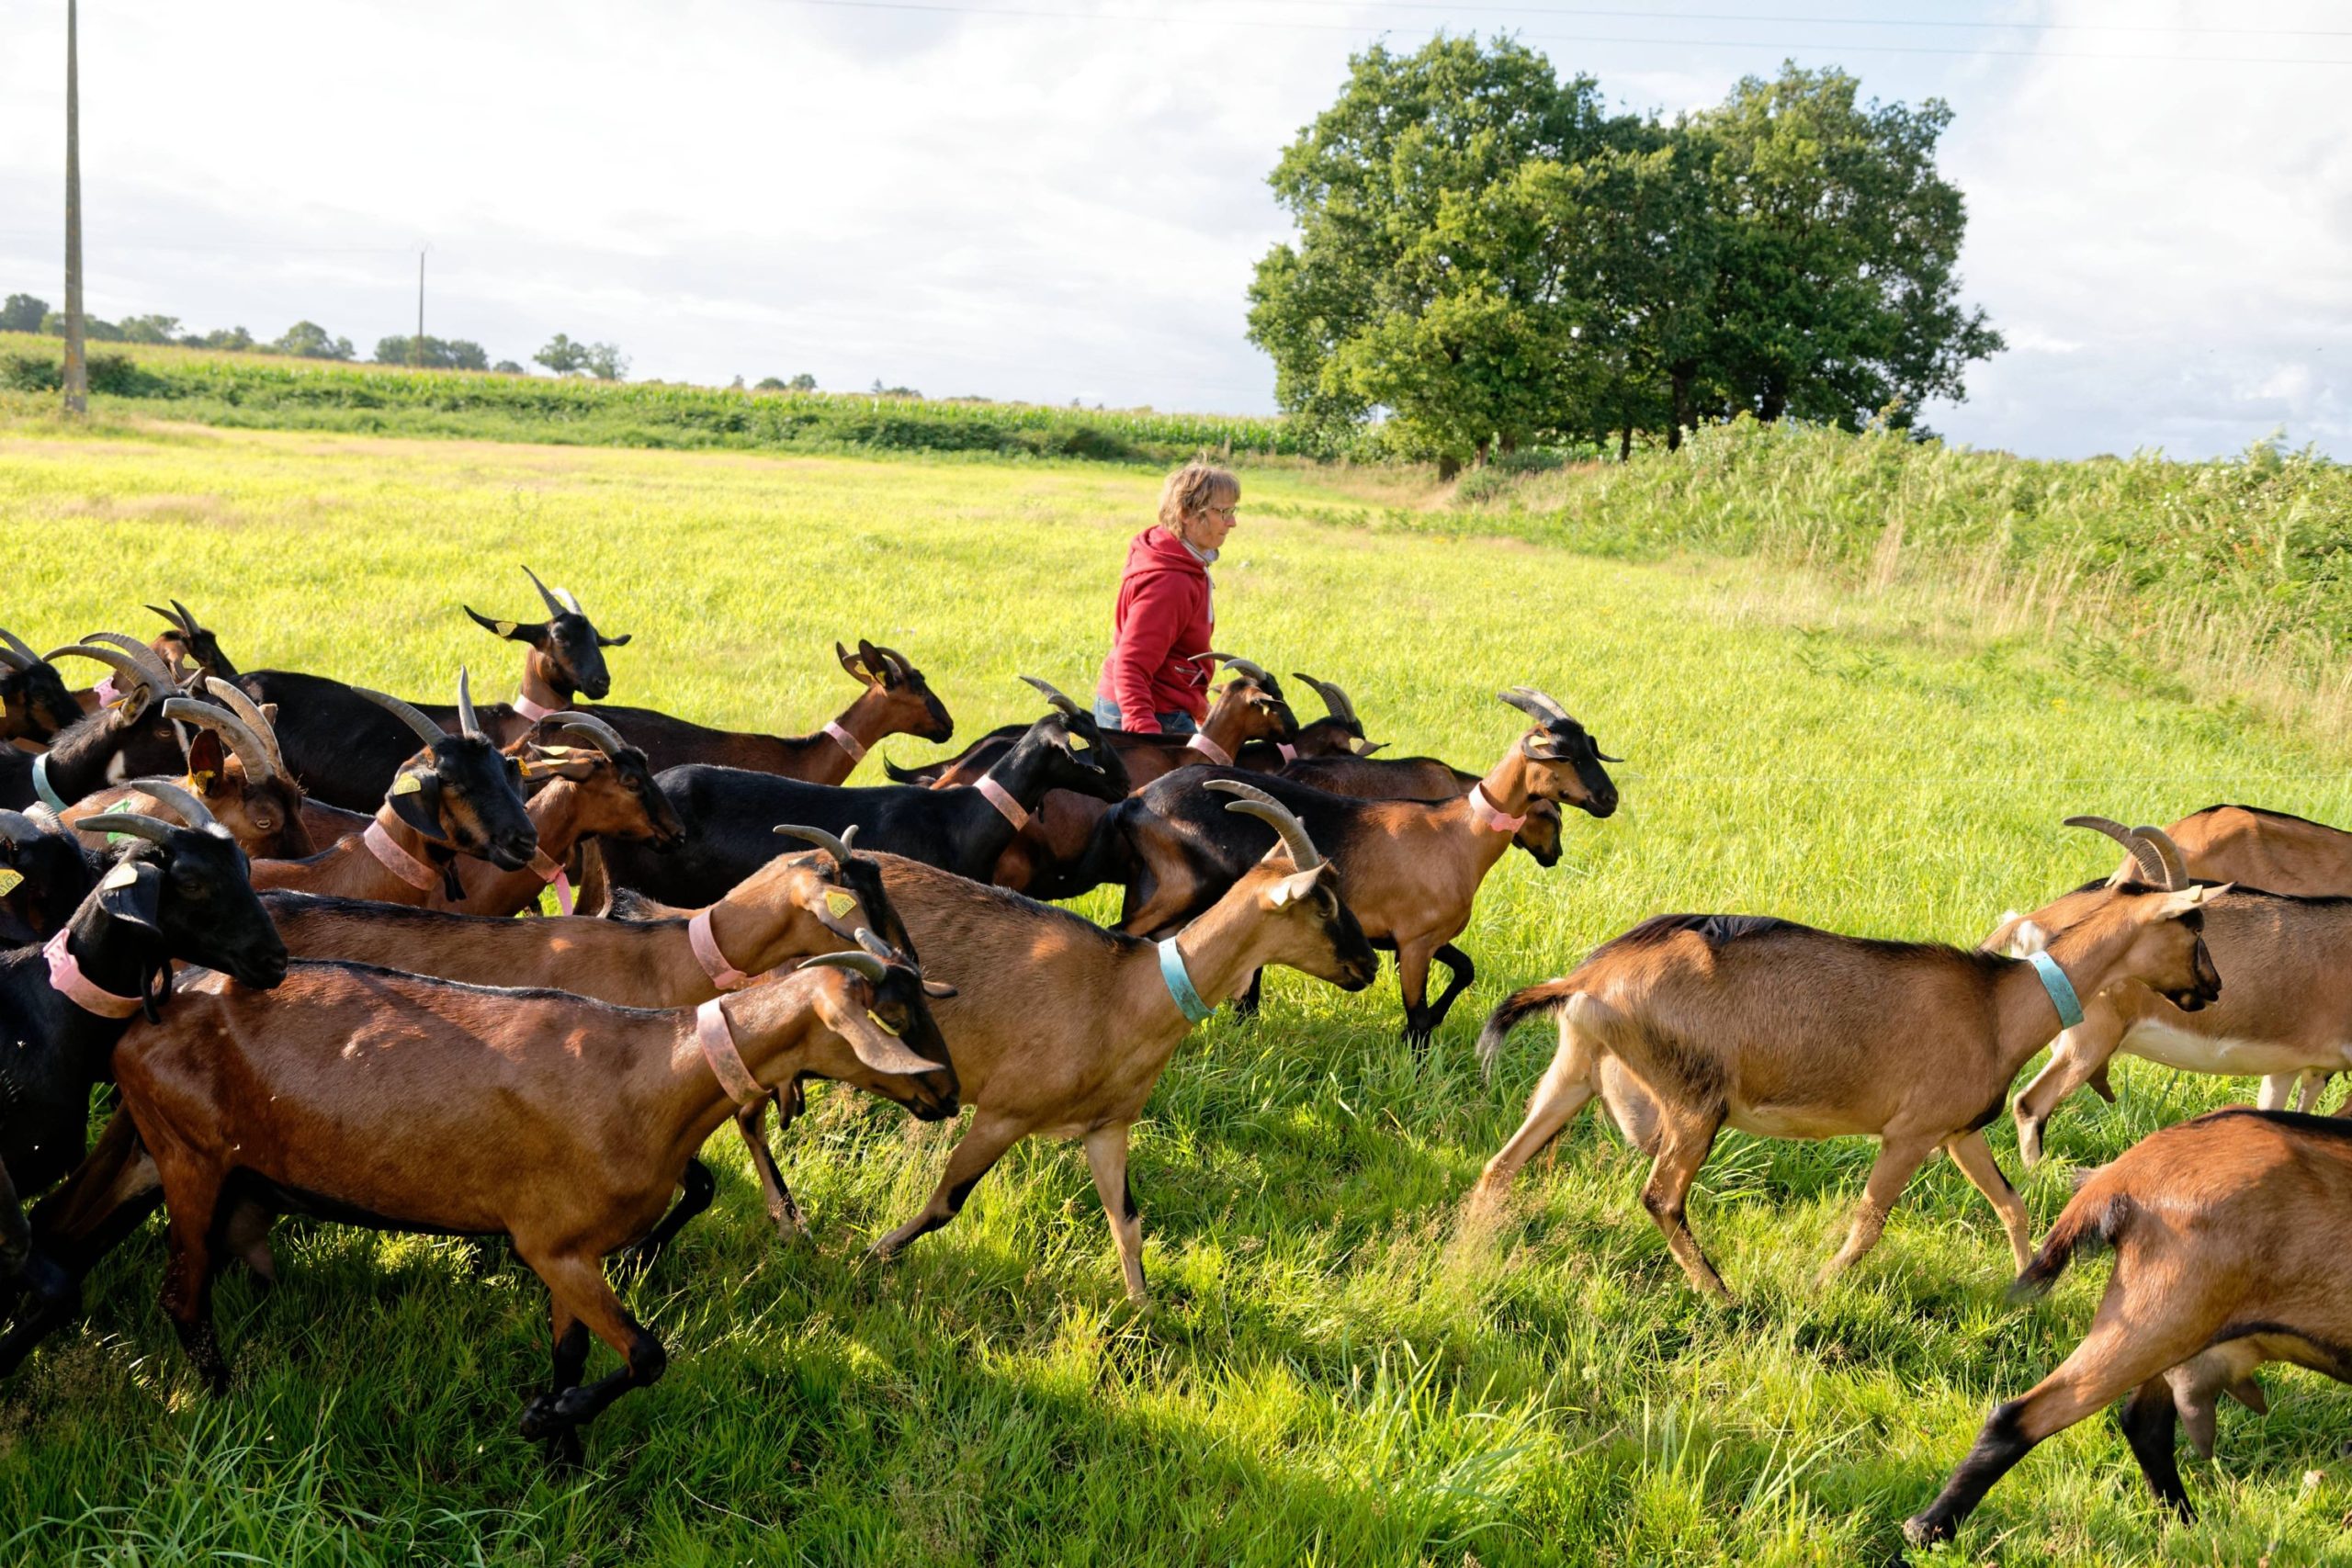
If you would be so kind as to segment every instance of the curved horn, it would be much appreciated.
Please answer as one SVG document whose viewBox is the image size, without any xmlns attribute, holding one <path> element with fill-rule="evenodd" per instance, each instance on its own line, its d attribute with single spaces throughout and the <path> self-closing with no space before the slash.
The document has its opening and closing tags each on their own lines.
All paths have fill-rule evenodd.
<svg viewBox="0 0 2352 1568">
<path fill-rule="evenodd" d="M 863 950 L 883 962 L 886 965 L 896 964 L 910 966 L 903 955 L 867 927 L 858 927 L 854 936 Z"/>
<path fill-rule="evenodd" d="M 86 658 L 107 664 L 134 685 L 152 693 L 155 689 L 153 677 L 144 666 L 119 649 L 91 642 L 73 644 L 52 650 L 42 656 L 44 661 L 52 662 L 59 658 L 71 655 Z M 164 690 L 176 690 L 175 686 L 166 682 Z"/>
<path fill-rule="evenodd" d="M 851 857 L 851 840 L 857 829 L 853 824 L 846 836 L 838 837 L 821 829 L 800 825 L 785 824 L 773 827 L 773 834 L 805 840 L 830 853 L 839 866 L 848 866 Z"/>
<path fill-rule="evenodd" d="M 910 662 L 899 651 L 883 645 L 874 645 L 876 651 L 885 657 L 895 668 L 901 680 L 911 680 L 916 672 Z"/>
<path fill-rule="evenodd" d="M 187 615 L 183 606 L 175 599 L 173 604 L 176 612 L 151 604 L 144 606 L 164 619 L 185 637 L 192 637 L 197 628 L 193 618 Z"/>
<path fill-rule="evenodd" d="M 102 632 L 86 636 L 83 642 L 108 644 L 121 649 L 134 660 L 159 691 L 177 689 L 176 676 L 149 644 L 126 634 L 115 632 Z"/>
<path fill-rule="evenodd" d="M 540 723 L 588 736 L 595 742 L 597 749 L 609 757 L 618 757 L 628 746 L 628 742 L 602 719 L 587 713 L 567 710 L 546 716 Z"/>
<path fill-rule="evenodd" d="M 447 732 L 438 724 L 401 699 L 368 688 L 354 686 L 352 690 L 360 695 L 380 705 L 408 725 L 428 747 L 447 737 Z"/>
<path fill-rule="evenodd" d="M 885 976 L 886 966 L 883 961 L 866 951 L 849 952 L 844 951 L 820 954 L 804 961 L 797 968 L 833 967 L 853 971 L 873 983 L 879 983 Z"/>
<path fill-rule="evenodd" d="M 41 661 L 39 654 L 24 642 L 4 628 L 0 628 L 0 663 L 19 671 L 29 669 Z"/>
<path fill-rule="evenodd" d="M 1329 715 L 1343 723 L 1361 728 L 1361 722 L 1347 694 L 1335 683 L 1328 682 L 1303 672 L 1294 671 L 1294 678 L 1303 682 L 1315 691 L 1324 703 Z"/>
<path fill-rule="evenodd" d="M 2132 837 L 2154 850 L 2165 873 L 2164 886 L 2166 891 L 2179 891 L 2190 886 L 2190 880 L 2181 851 L 2163 829 L 2153 827 L 2140 827 L 2132 829 Z"/>
<path fill-rule="evenodd" d="M 0 840 L 14 844 L 22 844 L 42 835 L 42 829 L 32 818 L 20 812 L 11 809 L 0 809 Z"/>
<path fill-rule="evenodd" d="M 1510 694 L 1498 694 L 1502 699 L 1544 722 L 1570 721 L 1572 716 L 1555 699 L 1542 691 L 1523 684 L 1512 686 Z"/>
<path fill-rule="evenodd" d="M 461 665 L 458 684 L 458 706 L 461 735 L 478 738 L 483 734 L 470 697 L 469 671 Z"/>
<path fill-rule="evenodd" d="M 1070 716 L 1077 717 L 1091 716 L 1071 699 L 1054 686 L 1039 678 L 1024 674 L 1018 677 L 1045 695 L 1054 706 Z"/>
<path fill-rule="evenodd" d="M 1325 863 L 1303 824 L 1289 809 L 1269 793 L 1235 778 L 1206 781 L 1202 787 L 1239 797 L 1227 805 L 1227 811 L 1255 817 L 1273 827 L 1289 852 L 1295 868 L 1304 872 Z"/>
<path fill-rule="evenodd" d="M 1251 660 L 1216 650 L 1191 656 L 1194 660 L 1221 661 L 1231 669 L 1268 688 L 1279 695 L 1279 684 L 1270 673 Z"/>
<path fill-rule="evenodd" d="M 189 828 L 199 831 L 219 829 L 216 819 L 195 795 L 173 781 L 162 778 L 142 778 L 130 781 L 130 785 L 153 797 L 180 815 Z"/>
<path fill-rule="evenodd" d="M 214 677 L 208 677 L 204 684 L 209 694 L 237 715 L 266 747 L 273 770 L 280 776 L 291 780 L 291 770 L 287 767 L 274 727 L 267 716 L 245 693 L 232 682 Z"/>
<path fill-rule="evenodd" d="M 123 833 L 160 844 L 170 844 L 173 834 L 181 830 L 159 819 L 141 813 L 111 812 L 90 816 L 73 825 L 78 832 L 104 834 Z"/>
<path fill-rule="evenodd" d="M 167 698 L 160 709 L 165 717 L 212 729 L 220 734 L 243 766 L 249 784 L 262 784 L 273 775 L 273 756 L 265 743 L 241 718 L 224 709 L 184 697 Z"/>
<path fill-rule="evenodd" d="M 2158 850 L 2121 824 L 2103 817 L 2085 815 L 2065 818 L 2064 825 L 2091 830 L 2110 838 L 2126 849 L 2143 878 L 2153 886 L 2165 886 L 2169 874 Z"/>
<path fill-rule="evenodd" d="M 169 602 L 178 613 L 185 628 L 191 637 L 200 634 L 204 629 L 194 615 L 180 601 L 173 598 Z"/>
<path fill-rule="evenodd" d="M 559 616 L 571 613 L 570 607 L 558 599 L 536 575 L 526 564 L 521 568 L 533 583 L 551 615 Z"/>
</svg>

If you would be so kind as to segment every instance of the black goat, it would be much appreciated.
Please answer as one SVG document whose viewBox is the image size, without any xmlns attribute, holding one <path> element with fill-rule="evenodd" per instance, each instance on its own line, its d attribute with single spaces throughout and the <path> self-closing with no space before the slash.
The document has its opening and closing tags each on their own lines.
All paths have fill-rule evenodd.
<svg viewBox="0 0 2352 1568">
<path fill-rule="evenodd" d="M 308 796 L 346 810 L 373 811 L 395 774 L 416 749 L 409 728 L 351 684 L 302 671 L 265 670 L 244 675 L 234 682 L 257 703 L 277 703 L 276 727 L 283 757 Z M 475 721 L 495 746 L 504 747 L 527 733 L 545 713 L 570 707 L 574 692 L 602 698 L 610 683 L 601 649 L 630 640 L 602 636 L 573 601 L 560 600 L 524 567 L 551 613 L 548 620 L 537 623 L 494 620 L 467 607 L 466 614 L 494 634 L 527 646 L 524 677 L 515 704 L 480 704 Z M 412 705 L 447 729 L 454 728 L 455 707 L 421 702 Z"/>
<path fill-rule="evenodd" d="M 54 665 L 6 629 L 0 629 L 0 743 L 17 740 L 43 743 L 79 719 L 83 714 Z"/>
<path fill-rule="evenodd" d="M 0 809 L 0 950 L 44 941 L 62 928 L 95 886 L 96 872 L 76 838 L 70 832 L 46 830 L 30 818 L 12 810 Z"/>
<path fill-rule="evenodd" d="M 1124 796 L 1125 777 L 1105 766 L 1109 755 L 1091 719 L 1057 711 L 1040 718 L 977 784 L 934 789 L 901 785 L 854 788 L 813 784 L 764 773 L 699 765 L 670 769 L 660 774 L 661 785 L 687 828 L 687 847 L 673 855 L 655 855 L 637 845 L 607 844 L 605 860 L 614 886 L 633 888 L 664 903 L 693 907 L 714 902 L 779 852 L 771 829 L 778 822 L 804 823 L 839 835 L 856 826 L 860 849 L 895 853 L 982 882 L 1048 790 L 1064 789 L 1114 800 Z"/>
<path fill-rule="evenodd" d="M 111 665 L 120 682 L 117 698 L 82 716 L 52 738 L 49 750 L 21 771 L 12 768 L 0 774 L 0 807 L 24 808 L 39 803 L 59 810 L 94 791 L 134 775 L 180 773 L 186 762 L 181 739 L 163 706 L 180 691 L 172 674 L 150 648 L 123 634 L 101 633 L 47 656 L 51 660 L 69 653 Z"/>
<path fill-rule="evenodd" d="M 169 629 L 160 634 L 150 646 L 179 676 L 194 670 L 211 679 L 232 680 L 238 672 L 211 630 L 201 626 L 193 614 L 179 601 L 172 598 L 170 610 L 153 604 L 145 606 L 170 624 Z"/>
<path fill-rule="evenodd" d="M 134 838 L 62 930 L 46 943 L 0 954 L 0 1280 L 33 1296 L 0 1350 L 0 1372 L 13 1367 L 37 1340 L 78 1309 L 78 1269 L 39 1250 L 18 1197 L 60 1180 L 83 1159 L 92 1088 L 110 1076 L 110 1054 L 136 1014 L 153 1019 L 172 993 L 175 960 L 220 970 L 243 986 L 272 988 L 287 976 L 288 952 L 248 881 L 245 855 L 194 797 L 170 784 L 149 784 L 148 790 L 187 818 L 187 828 L 130 812 L 91 818 L 90 828 Z"/>
</svg>

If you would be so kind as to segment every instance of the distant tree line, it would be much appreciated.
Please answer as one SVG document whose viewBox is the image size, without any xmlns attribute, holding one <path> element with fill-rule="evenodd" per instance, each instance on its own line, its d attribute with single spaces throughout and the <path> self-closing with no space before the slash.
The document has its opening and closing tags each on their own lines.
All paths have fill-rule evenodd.
<svg viewBox="0 0 2352 1568">
<path fill-rule="evenodd" d="M 1927 398 L 1963 396 L 1962 368 L 2004 346 L 1982 311 L 1959 302 L 1956 265 L 1966 220 L 1962 195 L 1936 171 L 1935 150 L 1951 110 L 1935 98 L 1917 108 L 1858 102 L 1858 81 L 1836 68 L 1741 80 L 1723 105 L 1673 119 L 1607 112 L 1591 76 L 1558 77 L 1544 56 L 1514 41 L 1439 38 L 1408 57 L 1377 46 L 1355 59 L 1340 97 L 1285 149 L 1269 181 L 1299 231 L 1260 261 L 1250 293 L 1249 337 L 1274 359 L 1280 404 L 1295 417 L 1343 426 L 1383 418 L 1395 445 L 1449 470 L 1524 445 L 1664 439 L 1740 412 L 1858 427 L 1875 419 L 1905 427 Z"/>
</svg>

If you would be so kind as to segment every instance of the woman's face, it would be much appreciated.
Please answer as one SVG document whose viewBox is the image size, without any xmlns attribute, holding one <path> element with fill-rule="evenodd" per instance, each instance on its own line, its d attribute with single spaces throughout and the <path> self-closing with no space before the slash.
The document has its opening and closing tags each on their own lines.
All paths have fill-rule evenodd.
<svg viewBox="0 0 2352 1568">
<path fill-rule="evenodd" d="M 1204 550 L 1219 549 L 1238 521 L 1238 498 L 1233 502 L 1207 508 L 1187 518 L 1186 534 L 1191 543 Z"/>
</svg>

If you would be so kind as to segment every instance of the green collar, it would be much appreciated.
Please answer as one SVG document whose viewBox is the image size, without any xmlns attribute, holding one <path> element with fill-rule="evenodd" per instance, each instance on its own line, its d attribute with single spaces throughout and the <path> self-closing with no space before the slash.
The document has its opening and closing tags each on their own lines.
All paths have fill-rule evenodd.
<svg viewBox="0 0 2352 1568">
<path fill-rule="evenodd" d="M 2028 962 L 2031 964 L 2058 1014 L 2063 1028 L 2072 1028 L 2084 1022 L 2084 1015 L 2077 995 L 2068 978 L 2054 960 L 2045 952 L 2038 952 L 2029 955 Z"/>
<path fill-rule="evenodd" d="M 1160 973 L 1170 997 L 1190 1023 L 1198 1023 L 1210 1017 L 1216 1009 L 1204 1002 L 1194 987 L 1186 969 L 1175 938 L 1171 936 L 1157 944 Z"/>
</svg>

